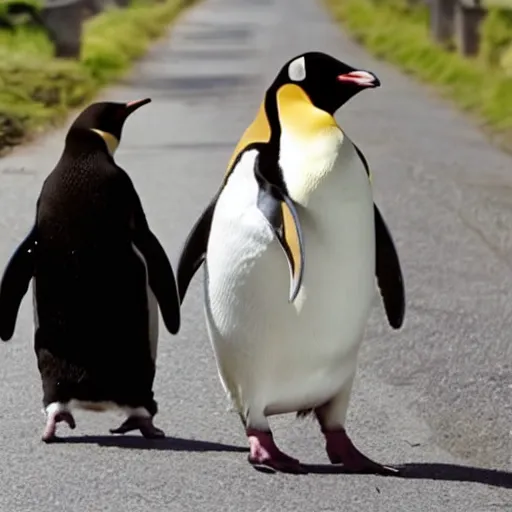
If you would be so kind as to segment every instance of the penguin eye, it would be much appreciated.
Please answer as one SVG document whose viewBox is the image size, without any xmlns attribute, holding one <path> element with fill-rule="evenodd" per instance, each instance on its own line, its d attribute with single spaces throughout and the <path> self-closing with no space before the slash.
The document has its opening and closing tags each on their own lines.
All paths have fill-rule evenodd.
<svg viewBox="0 0 512 512">
<path fill-rule="evenodd" d="M 303 56 L 296 59 L 290 63 L 288 69 L 288 73 L 290 80 L 295 81 L 301 81 L 306 78 L 305 59 Z"/>
</svg>

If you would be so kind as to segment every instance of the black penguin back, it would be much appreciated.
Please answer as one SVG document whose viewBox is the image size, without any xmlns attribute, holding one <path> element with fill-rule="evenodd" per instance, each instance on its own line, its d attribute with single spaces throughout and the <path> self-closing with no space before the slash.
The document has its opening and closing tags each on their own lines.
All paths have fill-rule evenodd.
<svg viewBox="0 0 512 512">
<path fill-rule="evenodd" d="M 84 134 L 80 144 L 68 143 L 59 163 L 45 181 L 38 201 L 37 218 L 38 245 L 34 276 L 34 289 L 37 318 L 35 348 L 43 381 L 45 405 L 53 401 L 67 401 L 72 398 L 90 401 L 113 401 L 121 405 L 144 406 L 150 410 L 155 408 L 151 390 L 154 374 L 154 363 L 150 354 L 148 303 L 145 265 L 133 248 L 130 229 L 133 197 L 130 179 L 106 151 L 102 138 L 91 132 Z"/>
</svg>

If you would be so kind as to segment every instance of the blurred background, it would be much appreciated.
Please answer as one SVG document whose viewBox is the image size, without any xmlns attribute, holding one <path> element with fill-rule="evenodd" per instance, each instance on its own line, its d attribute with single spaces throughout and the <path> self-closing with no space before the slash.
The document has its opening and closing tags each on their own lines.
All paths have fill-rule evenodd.
<svg viewBox="0 0 512 512">
<path fill-rule="evenodd" d="M 140 195 L 148 220 L 175 264 L 188 231 L 216 192 L 237 139 L 253 118 L 264 93 L 284 62 L 304 51 L 321 50 L 379 76 L 383 87 L 362 93 L 335 114 L 340 125 L 364 152 L 372 169 L 375 198 L 395 239 L 404 272 L 407 303 L 404 329 L 391 331 L 377 299 L 362 350 L 347 426 L 357 446 L 379 462 L 405 466 L 405 479 L 340 474 L 328 465 L 318 424 L 288 416 L 271 419 L 275 436 L 283 450 L 314 466 L 307 476 L 261 475 L 247 465 L 246 439 L 235 414 L 229 414 L 203 321 L 202 272 L 197 272 L 183 306 L 183 328 L 175 338 L 161 331 L 155 393 L 161 407 L 155 423 L 166 431 L 167 439 L 150 445 L 136 436 L 111 437 L 107 431 L 117 421 L 109 415 L 78 414 L 76 431 L 61 430 L 65 442 L 47 448 L 39 441 L 45 418 L 40 414 L 41 385 L 33 351 L 31 296 L 25 298 L 12 342 L 0 346 L 0 510 L 14 512 L 109 511 L 330 512 L 511 512 L 512 505 L 512 0 L 213 0 L 51 1 L 0 2 L 0 270 L 32 225 L 35 203 L 42 183 L 61 153 L 66 129 L 80 107 L 97 98 L 123 102 L 148 96 L 154 100 L 127 122 L 115 160 L 128 171 Z"/>
<path fill-rule="evenodd" d="M 174 17 L 184 8 L 194 2 L 190 0 L 0 0 L 0 152 L 13 146 L 52 123 L 61 120 L 69 108 L 80 106 L 91 99 L 100 87 L 120 76 L 127 71 L 131 62 L 143 55 L 151 41 L 163 34 Z"/>
<path fill-rule="evenodd" d="M 120 76 L 134 59 L 141 57 L 147 49 L 149 41 L 161 35 L 175 15 L 195 0 L 0 0 L 0 152 L 18 143 L 38 128 L 59 118 L 67 108 L 83 104 L 104 84 Z M 336 19 L 341 21 L 357 40 L 363 43 L 376 55 L 398 64 L 406 71 L 436 85 L 464 109 L 477 113 L 485 126 L 492 129 L 492 135 L 511 148 L 511 137 L 504 133 L 512 128 L 512 0 L 324 0 Z"/>
</svg>

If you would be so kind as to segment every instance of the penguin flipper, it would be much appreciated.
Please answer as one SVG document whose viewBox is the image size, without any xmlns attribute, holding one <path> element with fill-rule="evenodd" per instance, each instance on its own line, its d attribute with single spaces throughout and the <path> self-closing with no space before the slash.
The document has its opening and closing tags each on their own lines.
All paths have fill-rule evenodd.
<svg viewBox="0 0 512 512">
<path fill-rule="evenodd" d="M 372 177 L 369 165 L 364 155 L 360 149 L 352 142 L 353 146 L 361 161 L 362 162 L 369 179 L 370 183 L 372 181 Z"/>
<path fill-rule="evenodd" d="M 376 271 L 377 279 L 389 323 L 394 329 L 398 329 L 402 326 L 405 313 L 405 292 L 403 278 L 398 255 L 392 238 L 389 230 L 377 206 L 374 203 L 375 230 L 376 238 Z"/>
<path fill-rule="evenodd" d="M 168 331 L 172 334 L 178 334 L 180 327 L 180 304 L 177 284 L 172 266 L 162 246 L 157 238 L 151 230 L 148 224 L 139 199 L 137 195 L 137 202 L 133 218 L 132 231 L 132 241 L 135 246 L 141 253 L 146 261 L 149 285 L 154 294 L 158 302 L 163 321 Z"/>
<path fill-rule="evenodd" d="M 377 206 L 374 203 L 374 210 L 376 241 L 376 274 L 378 283 L 389 323 L 394 329 L 398 329 L 402 326 L 405 313 L 405 293 L 403 279 L 398 255 L 391 235 Z M 372 177 L 369 165 L 362 151 L 352 142 L 353 146 L 361 161 L 364 167 L 370 182 L 372 181 Z"/>
<path fill-rule="evenodd" d="M 14 333 L 17 317 L 22 300 L 28 289 L 31 280 L 34 274 L 35 256 L 35 250 L 37 243 L 37 230 L 35 224 L 31 230 L 12 255 L 5 269 L 0 285 L 0 338 L 4 341 L 9 341 L 12 337 Z"/>
<path fill-rule="evenodd" d="M 272 184 L 267 180 L 256 170 L 255 174 L 260 186 L 258 198 L 258 207 L 271 227 L 283 250 L 287 258 L 290 274 L 290 287 L 289 302 L 293 302 L 295 299 L 301 286 L 303 277 L 305 256 L 303 235 L 298 214 L 295 206 L 292 200 L 276 186 Z"/>
<path fill-rule="evenodd" d="M 189 285 L 193 277 L 205 259 L 208 242 L 214 211 L 219 194 L 217 194 L 204 211 L 194 225 L 189 234 L 182 249 L 179 259 L 177 271 L 178 286 L 181 304 L 186 294 Z"/>
</svg>

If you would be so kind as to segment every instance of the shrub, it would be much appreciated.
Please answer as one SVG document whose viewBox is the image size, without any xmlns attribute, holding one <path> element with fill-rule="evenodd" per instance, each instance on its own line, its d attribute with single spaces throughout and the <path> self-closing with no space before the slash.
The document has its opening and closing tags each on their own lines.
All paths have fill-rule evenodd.
<svg viewBox="0 0 512 512">
<path fill-rule="evenodd" d="M 479 116 L 486 126 L 501 136 L 506 145 L 512 147 L 512 77 L 499 68 L 489 64 L 489 58 L 467 59 L 436 44 L 430 38 L 424 8 L 405 8 L 400 6 L 400 0 L 383 1 L 371 0 L 326 0 L 335 17 L 340 20 L 353 36 L 377 56 L 398 65 L 406 72 L 426 82 L 436 85 L 441 93 L 449 97 L 462 108 Z M 504 36 L 502 32 L 491 37 L 488 33 L 488 51 L 493 54 L 503 47 Z M 508 54 L 508 62 L 512 65 L 512 55 Z M 496 24 L 491 17 L 487 24 Z"/>
<path fill-rule="evenodd" d="M 84 28 L 82 56 L 79 61 L 53 58 L 53 46 L 42 28 L 20 25 L 8 30 L 0 30 L 0 150 L 18 143 L 35 129 L 60 119 L 69 108 L 78 106 L 91 99 L 94 93 L 104 84 L 119 77 L 128 69 L 131 62 L 144 54 L 151 41 L 164 32 L 168 24 L 189 1 L 181 0 L 166 0 L 162 2 L 151 0 L 133 0 L 129 8 L 124 9 L 112 8 L 87 21 Z"/>
</svg>

